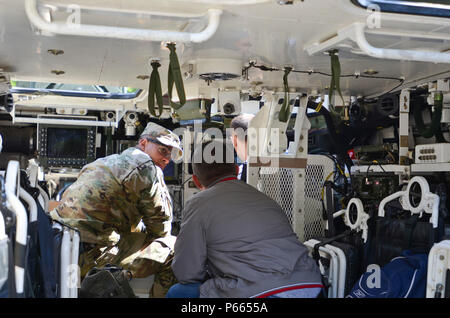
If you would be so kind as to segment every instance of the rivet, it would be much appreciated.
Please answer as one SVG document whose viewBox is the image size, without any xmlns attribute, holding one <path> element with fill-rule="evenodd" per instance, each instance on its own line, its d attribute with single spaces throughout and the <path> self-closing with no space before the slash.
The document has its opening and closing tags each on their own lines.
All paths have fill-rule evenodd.
<svg viewBox="0 0 450 318">
<path fill-rule="evenodd" d="M 57 75 L 61 75 L 66 73 L 65 72 L 61 70 L 53 70 L 50 72 Z"/>
<path fill-rule="evenodd" d="M 64 54 L 64 51 L 59 49 L 50 49 L 47 51 L 49 54 L 56 55 Z"/>
</svg>

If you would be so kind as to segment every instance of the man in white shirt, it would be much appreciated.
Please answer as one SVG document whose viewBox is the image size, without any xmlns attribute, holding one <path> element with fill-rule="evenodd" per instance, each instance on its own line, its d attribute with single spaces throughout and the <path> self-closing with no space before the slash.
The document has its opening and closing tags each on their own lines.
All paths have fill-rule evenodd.
<svg viewBox="0 0 450 318">
<path fill-rule="evenodd" d="M 250 122 L 255 116 L 251 114 L 243 113 L 234 118 L 231 122 L 230 126 L 233 130 L 231 137 L 234 148 L 239 158 L 243 163 L 239 165 L 239 172 L 237 178 L 245 182 L 247 181 L 247 159 L 248 155 L 247 134 L 247 130 Z"/>
</svg>

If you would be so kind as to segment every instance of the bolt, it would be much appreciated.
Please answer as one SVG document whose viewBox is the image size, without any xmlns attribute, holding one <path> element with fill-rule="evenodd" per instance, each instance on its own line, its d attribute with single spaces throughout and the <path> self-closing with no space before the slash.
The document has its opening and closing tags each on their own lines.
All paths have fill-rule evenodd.
<svg viewBox="0 0 450 318">
<path fill-rule="evenodd" d="M 302 135 L 300 135 L 300 140 L 303 140 L 304 138 L 304 136 Z"/>
<path fill-rule="evenodd" d="M 304 148 L 303 150 L 303 147 L 300 147 L 299 150 L 299 152 L 303 152 Z"/>
<path fill-rule="evenodd" d="M 439 258 L 441 261 L 445 259 L 445 256 L 441 255 L 440 256 Z"/>
</svg>

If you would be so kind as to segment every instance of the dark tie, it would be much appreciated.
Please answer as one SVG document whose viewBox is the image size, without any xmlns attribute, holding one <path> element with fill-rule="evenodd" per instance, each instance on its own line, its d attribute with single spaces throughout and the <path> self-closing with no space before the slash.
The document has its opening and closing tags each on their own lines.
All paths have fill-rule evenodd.
<svg viewBox="0 0 450 318">
<path fill-rule="evenodd" d="M 246 176 L 247 174 L 247 164 L 243 163 L 242 171 L 240 180 L 244 181 L 245 183 L 247 180 Z"/>
</svg>

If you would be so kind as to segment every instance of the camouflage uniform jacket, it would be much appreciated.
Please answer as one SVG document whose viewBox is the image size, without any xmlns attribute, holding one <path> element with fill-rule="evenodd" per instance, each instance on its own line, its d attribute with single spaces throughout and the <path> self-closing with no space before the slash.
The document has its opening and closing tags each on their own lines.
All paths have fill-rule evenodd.
<svg viewBox="0 0 450 318">
<path fill-rule="evenodd" d="M 127 149 L 120 154 L 116 154 L 101 158 L 83 167 L 77 179 L 66 191 L 59 206 L 51 211 L 52 218 L 67 225 L 79 229 L 82 242 L 97 244 L 103 246 L 112 246 L 118 241 L 113 232 L 121 235 L 132 232 L 140 232 L 138 225 L 142 219 L 146 228 L 147 240 L 151 240 L 171 234 L 172 204 L 168 190 L 165 184 L 161 168 L 155 165 L 149 156 L 139 149 L 134 147 Z"/>
</svg>

